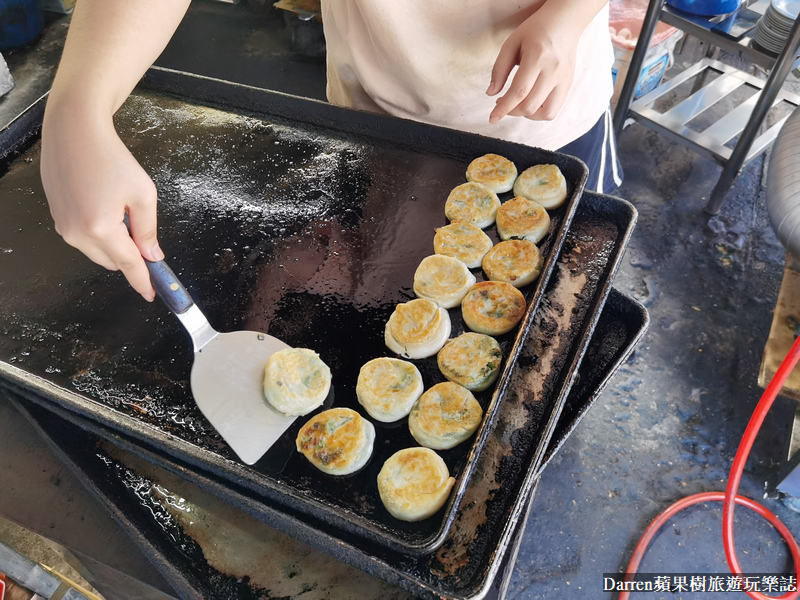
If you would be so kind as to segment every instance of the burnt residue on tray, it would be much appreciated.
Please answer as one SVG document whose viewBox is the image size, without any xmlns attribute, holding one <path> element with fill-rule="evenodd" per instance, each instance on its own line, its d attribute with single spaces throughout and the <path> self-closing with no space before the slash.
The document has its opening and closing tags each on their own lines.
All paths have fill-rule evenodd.
<svg viewBox="0 0 800 600">
<path fill-rule="evenodd" d="M 552 431 L 558 411 L 557 392 L 572 375 L 567 363 L 583 342 L 575 330 L 592 331 L 592 311 L 597 309 L 596 298 L 604 297 L 621 252 L 618 240 L 630 225 L 630 214 L 623 211 L 616 214 L 601 203 L 597 205 L 579 205 L 573 228 L 568 232 L 558 264 L 513 372 L 512 385 L 487 443 L 488 451 L 482 455 L 472 481 L 473 488 L 464 496 L 457 529 L 472 533 L 473 538 L 468 541 L 453 535 L 433 556 L 434 572 L 456 590 L 482 579 L 489 565 L 472 556 L 484 556 L 498 545 L 502 530 L 496 524 L 509 522 L 516 499 L 529 493 L 536 473 L 529 468 L 537 464 L 545 452 L 549 438 L 541 435 L 541 431 Z M 584 393 L 590 390 L 608 363 L 597 368 L 582 362 L 577 379 L 586 378 Z M 607 335 L 589 349 L 591 353 L 619 352 L 618 337 Z"/>
<path fill-rule="evenodd" d="M 241 599 L 280 600 L 299 597 L 326 598 L 348 589 L 354 597 L 407 598 L 406 594 L 345 565 L 330 563 L 326 557 L 314 552 L 305 544 L 269 527 L 226 502 L 204 492 L 185 480 L 185 467 L 175 475 L 120 447 L 118 436 L 112 444 L 90 432 L 93 426 L 73 415 L 63 418 L 37 404 L 12 396 L 13 403 L 42 436 L 55 453 L 99 502 L 109 510 L 119 524 L 181 598 L 219 600 Z"/>
<path fill-rule="evenodd" d="M 313 348 L 333 368 L 335 404 L 360 410 L 354 391 L 358 368 L 373 357 L 390 355 L 383 343 L 383 327 L 395 305 L 413 298 L 413 274 L 421 259 L 433 252 L 433 231 L 446 223 L 443 206 L 449 190 L 464 181 L 464 171 L 473 154 L 438 154 L 287 120 L 251 116 L 201 106 L 161 94 L 142 92 L 132 95 L 114 119 L 120 135 L 159 188 L 159 237 L 169 263 L 217 330 L 247 329 L 267 332 L 293 346 Z M 33 148 L 0 179 L 0 198 L 6 218 L 0 224 L 0 361 L 90 400 L 84 414 L 91 413 L 93 401 L 142 423 L 191 444 L 188 454 L 197 465 L 212 457 L 215 471 L 239 481 L 240 467 L 229 448 L 196 408 L 188 384 L 192 357 L 190 340 L 176 319 L 159 303 L 147 304 L 131 291 L 121 274 L 106 272 L 63 243 L 52 227 L 38 175 L 38 147 Z M 377 540 L 386 536 L 421 549 L 444 530 L 455 509 L 455 498 L 437 517 L 413 525 L 392 519 L 378 498 L 375 477 L 384 460 L 399 448 L 416 445 L 404 422 L 394 426 L 379 425 L 372 462 L 361 472 L 349 478 L 335 478 L 317 471 L 293 450 L 293 438 L 303 418 L 247 475 L 245 484 L 264 493 L 272 500 L 290 504 L 310 502 L 311 510 L 325 512 L 332 523 L 343 518 L 353 532 L 367 528 Z M 441 454 L 457 479 L 472 465 L 476 438 Z M 540 245 L 547 256 L 568 216 L 564 207 L 554 212 L 551 233 Z M 427 387 L 443 380 L 433 358 L 417 362 Z M 498 339 L 506 356 L 516 347 L 514 332 Z M 458 310 L 451 310 L 454 337 L 464 330 Z M 492 390 L 476 394 L 485 410 L 493 401 Z M 573 159 L 547 154 L 568 167 Z M 146 429 L 136 430 L 140 438 L 152 437 Z M 571 192 L 583 182 L 570 179 Z M 525 290 L 530 301 L 537 284 Z"/>
<path fill-rule="evenodd" d="M 117 457 L 118 451 L 106 443 L 39 406 L 14 397 L 14 403 L 51 445 L 57 454 L 102 504 L 109 508 L 135 542 L 147 545 L 142 550 L 181 597 L 217 599 L 267 600 L 271 597 L 266 590 L 252 583 L 249 576 L 237 576 L 224 573 L 213 567 L 206 558 L 204 548 L 185 531 L 176 515 L 181 514 L 191 520 L 196 508 L 180 496 L 142 473 L 136 471 Z"/>
<path fill-rule="evenodd" d="M 181 504 L 183 500 L 152 481 L 136 473 L 98 447 L 95 454 L 96 460 L 95 465 L 85 459 L 81 462 L 89 469 L 97 471 L 96 477 L 105 476 L 109 489 L 118 502 L 125 498 L 128 503 L 140 506 L 142 510 L 138 515 L 133 511 L 131 516 L 141 516 L 149 513 L 153 525 L 160 529 L 164 538 L 170 543 L 169 552 L 181 555 L 185 577 L 196 579 L 195 587 L 209 591 L 203 596 L 213 598 L 235 598 L 244 600 L 269 598 L 265 590 L 252 588 L 248 577 L 239 578 L 221 573 L 209 565 L 204 556 L 202 547 L 188 535 L 184 531 L 173 515 L 169 505 L 173 506 L 178 510 L 186 510 Z M 106 473 L 99 473 L 104 468 Z"/>
</svg>

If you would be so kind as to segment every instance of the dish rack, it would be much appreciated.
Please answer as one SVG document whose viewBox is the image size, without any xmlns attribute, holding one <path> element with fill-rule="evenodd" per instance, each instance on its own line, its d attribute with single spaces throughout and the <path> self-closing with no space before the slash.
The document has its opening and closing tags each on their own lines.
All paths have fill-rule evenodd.
<svg viewBox="0 0 800 600">
<path fill-rule="evenodd" d="M 744 3 L 734 14 L 711 17 L 692 15 L 668 6 L 665 0 L 650 0 L 636 48 L 614 112 L 614 130 L 618 137 L 631 119 L 662 134 L 723 166 L 722 172 L 705 207 L 707 213 L 716 214 L 721 210 L 727 194 L 741 170 L 751 161 L 770 147 L 791 111 L 771 122 L 767 118 L 771 111 L 783 102 L 794 109 L 800 105 L 800 97 L 781 88 L 795 64 L 800 48 L 800 18 L 795 19 L 780 53 L 776 54 L 753 43 L 759 18 L 770 5 L 770 0 L 762 0 L 749 6 Z M 706 56 L 644 96 L 634 101 L 637 76 L 641 71 L 647 49 L 659 21 L 663 21 L 708 44 Z M 720 49 L 738 56 L 770 74 L 765 81 L 739 69 L 714 59 Z M 714 120 L 709 109 L 723 101 L 736 101 L 742 99 L 741 103 Z M 689 96 L 671 106 L 668 99 L 677 95 L 679 89 Z"/>
</svg>

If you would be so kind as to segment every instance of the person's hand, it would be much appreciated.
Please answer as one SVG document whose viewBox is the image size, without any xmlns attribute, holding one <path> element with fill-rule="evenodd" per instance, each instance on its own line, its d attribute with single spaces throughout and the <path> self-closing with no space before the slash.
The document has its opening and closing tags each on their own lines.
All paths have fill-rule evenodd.
<svg viewBox="0 0 800 600">
<path fill-rule="evenodd" d="M 550 120 L 554 119 L 565 100 L 574 79 L 577 46 L 583 29 L 554 9 L 554 2 L 548 2 L 520 25 L 509 37 L 503 45 L 495 62 L 487 94 L 493 96 L 501 92 L 515 66 L 520 65 L 505 94 L 496 100 L 496 105 L 488 118 L 492 125 L 507 115 L 519 116 L 534 120 Z"/>
<path fill-rule="evenodd" d="M 165 257 L 157 242 L 156 213 L 157 195 L 155 185 L 121 141 L 115 130 L 111 119 L 72 107 L 50 106 L 47 112 L 42 133 L 41 177 L 56 229 L 68 244 L 78 249 L 96 263 L 110 270 L 120 270 L 136 291 L 149 301 L 154 300 L 155 294 L 143 256 L 152 262 Z M 130 234 L 124 222 L 126 211 L 129 215 Z"/>
</svg>

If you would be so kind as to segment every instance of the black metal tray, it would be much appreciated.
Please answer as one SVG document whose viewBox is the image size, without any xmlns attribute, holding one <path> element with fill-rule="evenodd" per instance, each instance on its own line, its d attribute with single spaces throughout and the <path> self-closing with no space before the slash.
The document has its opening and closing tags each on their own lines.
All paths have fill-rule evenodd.
<svg viewBox="0 0 800 600">
<path fill-rule="evenodd" d="M 589 408 L 580 398 L 584 393 L 593 399 L 643 335 L 649 321 L 644 308 L 609 288 L 620 262 L 636 216 L 629 203 L 609 197 L 586 193 L 577 213 L 540 312 L 533 326 L 530 343 L 524 348 L 520 362 L 523 372 L 512 388 L 524 397 L 521 408 L 513 403 L 504 403 L 458 512 L 457 518 L 442 547 L 431 555 L 413 558 L 340 531 L 323 522 L 286 507 L 276 507 L 252 492 L 204 471 L 168 458 L 157 449 L 32 396 L 35 401 L 102 438 L 179 475 L 267 523 L 331 555 L 420 596 L 431 598 L 480 598 L 490 593 L 496 575 L 504 568 L 503 558 L 513 543 L 541 469 Z M 549 445 L 540 448 L 527 432 L 541 418 L 551 419 L 555 433 Z M 165 551 L 169 561 L 158 566 L 179 579 L 187 575 L 169 564 L 180 549 L 171 548 Z M 537 403 L 532 388 L 558 390 Z M 122 523 L 134 516 L 111 506 Z M 561 420 L 551 407 L 563 405 L 568 411 Z M 600 314 L 609 293 L 609 302 Z M 546 458 L 537 461 L 538 452 Z"/>
<path fill-rule="evenodd" d="M 649 325 L 649 316 L 644 306 L 612 288 L 593 334 L 588 348 L 579 368 L 578 376 L 570 391 L 536 477 L 537 484 L 541 474 L 588 412 L 616 372 L 629 358 Z M 503 558 L 497 576 L 484 600 L 501 599 L 505 596 L 522 542 L 522 535 L 531 517 L 531 508 L 535 487 L 516 526 L 512 541 Z"/>
<path fill-rule="evenodd" d="M 390 354 L 383 344 L 383 327 L 395 304 L 412 298 L 413 273 L 422 258 L 432 253 L 434 227 L 444 225 L 443 202 L 451 189 L 462 182 L 468 161 L 489 151 L 504 154 L 523 169 L 532 164 L 557 163 L 569 183 L 570 199 L 552 214 L 551 232 L 540 245 L 547 260 L 539 280 L 525 291 L 530 307 L 518 330 L 498 338 L 507 359 L 495 388 L 476 395 L 486 413 L 480 429 L 471 441 L 441 453 L 457 482 L 446 506 L 436 516 L 419 523 L 405 523 L 392 518 L 379 501 L 375 479 L 383 461 L 400 448 L 417 445 L 404 425 L 376 424 L 377 434 L 372 462 L 354 477 L 336 478 L 322 474 L 293 450 L 296 432 L 306 419 L 300 419 L 254 467 L 241 464 L 197 410 L 187 385 L 192 355 L 188 338 L 162 306 L 144 306 L 117 275 L 106 274 L 66 247 L 51 230 L 38 178 L 38 154 L 35 148 L 15 161 L 0 182 L 5 225 L 0 224 L 0 238 L 19 249 L 0 261 L 0 279 L 15 283 L 0 292 L 0 328 L 9 332 L 0 342 L 0 377 L 5 385 L 49 401 L 152 444 L 175 457 L 352 534 L 409 554 L 430 552 L 443 543 L 502 399 L 506 401 L 519 353 L 575 211 L 586 177 L 585 165 L 573 157 L 459 132 L 345 109 L 240 85 L 157 69 L 150 72 L 146 84 L 159 93 L 140 92 L 129 99 L 115 120 L 122 137 L 159 187 L 161 239 L 171 263 L 217 330 L 264 330 L 293 346 L 314 348 L 333 369 L 333 404 L 359 409 L 354 392 L 358 370 L 368 359 Z M 528 432 L 543 450 L 552 430 L 553 420 L 541 417 Z M 434 358 L 417 362 L 427 387 L 443 380 Z M 454 337 L 464 330 L 459 309 L 450 309 Z"/>
<path fill-rule="evenodd" d="M 202 555 L 202 549 L 159 502 L 145 492 L 156 482 L 162 489 L 164 483 L 149 479 L 150 473 L 137 471 L 136 461 L 104 445 L 100 437 L 84 434 L 78 426 L 37 405 L 20 400 L 15 405 L 34 425 L 51 447 L 79 479 L 112 514 L 130 537 L 149 558 L 181 598 L 225 598 L 236 584 L 236 598 L 258 597 L 257 593 L 239 581 L 209 565 Z M 564 412 L 558 422 L 557 431 L 547 449 L 547 456 L 552 457 L 579 423 L 620 366 L 630 354 L 646 328 L 648 320 L 647 313 L 641 305 L 612 289 L 579 371 L 580 386 L 574 385 L 565 404 L 574 410 Z M 525 526 L 530 516 L 530 500 L 523 517 L 516 526 L 508 550 L 502 556 L 497 575 L 486 592 L 485 599 L 503 598 L 511 575 Z M 318 582 L 306 575 L 302 583 L 313 589 Z M 166 488 L 161 495 L 167 497 L 172 490 Z M 596 363 L 592 357 L 602 357 Z M 108 431 L 104 438 L 113 437 Z M 354 547 L 349 553 L 358 552 Z"/>
</svg>

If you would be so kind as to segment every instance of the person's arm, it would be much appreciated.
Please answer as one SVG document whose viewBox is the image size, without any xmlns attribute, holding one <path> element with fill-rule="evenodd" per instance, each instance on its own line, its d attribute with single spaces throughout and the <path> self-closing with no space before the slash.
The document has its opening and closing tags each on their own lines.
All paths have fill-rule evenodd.
<svg viewBox="0 0 800 600">
<path fill-rule="evenodd" d="M 124 145 L 115 131 L 112 118 L 144 73 L 164 49 L 187 9 L 190 0 L 81 0 L 76 6 L 60 64 L 47 102 L 42 133 L 41 176 L 56 229 L 66 242 L 80 250 L 95 262 L 111 270 L 121 270 L 136 291 L 149 301 L 156 296 L 143 257 L 155 261 L 163 258 L 156 236 L 156 190 L 152 181 Z M 130 236 L 123 219 L 127 211 L 130 221 Z"/>
<path fill-rule="evenodd" d="M 519 65 L 507 92 L 498 99 L 489 119 L 491 123 L 495 123 L 507 115 L 524 117 L 535 120 L 551 120 L 555 117 L 565 100 L 573 81 L 578 42 L 584 30 L 609 0 L 546 0 L 543 5 L 519 26 L 509 37 L 503 45 L 494 66 L 487 94 L 493 96 L 501 92 L 514 66 Z"/>
</svg>

